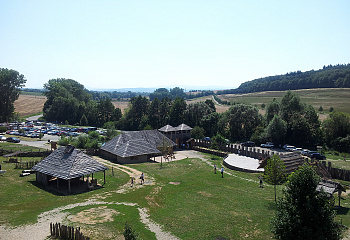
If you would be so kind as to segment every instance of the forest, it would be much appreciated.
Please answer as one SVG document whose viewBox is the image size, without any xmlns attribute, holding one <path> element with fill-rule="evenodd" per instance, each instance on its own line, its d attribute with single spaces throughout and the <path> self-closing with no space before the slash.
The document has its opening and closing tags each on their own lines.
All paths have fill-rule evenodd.
<svg viewBox="0 0 350 240">
<path fill-rule="evenodd" d="M 242 83 L 237 89 L 224 90 L 216 92 L 218 95 L 223 94 L 228 94 L 247 93 L 267 91 L 276 91 L 295 90 L 300 89 L 323 88 L 350 88 L 350 64 L 332 65 L 325 66 L 319 70 L 312 70 L 304 72 L 298 71 L 287 73 L 283 75 L 279 75 L 266 77 L 253 80 Z"/>
</svg>

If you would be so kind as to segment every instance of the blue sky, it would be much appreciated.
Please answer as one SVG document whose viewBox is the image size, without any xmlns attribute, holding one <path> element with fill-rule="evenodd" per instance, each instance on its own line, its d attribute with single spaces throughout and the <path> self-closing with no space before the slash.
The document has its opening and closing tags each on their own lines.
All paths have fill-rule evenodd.
<svg viewBox="0 0 350 240">
<path fill-rule="evenodd" d="M 106 89 L 175 86 L 221 86 L 225 88 L 236 88 L 243 82 L 262 77 L 286 73 L 290 71 L 320 69 L 323 65 L 350 63 L 350 0 L 321 1 L 230 1 L 185 0 L 162 1 L 74 0 L 70 1 L 0 0 L 0 68 L 15 69 L 27 78 L 26 88 L 40 88 L 51 78 L 70 78 L 79 82 L 89 89 Z"/>
</svg>

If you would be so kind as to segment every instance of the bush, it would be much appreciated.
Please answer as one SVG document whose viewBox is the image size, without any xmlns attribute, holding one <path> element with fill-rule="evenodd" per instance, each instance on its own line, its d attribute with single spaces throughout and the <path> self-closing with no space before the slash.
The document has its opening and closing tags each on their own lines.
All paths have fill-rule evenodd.
<svg viewBox="0 0 350 240">
<path fill-rule="evenodd" d="M 131 226 L 132 225 L 130 225 L 126 222 L 125 221 L 125 226 L 124 230 L 123 235 L 125 239 L 126 240 L 137 240 L 139 234 L 134 231 Z"/>
<path fill-rule="evenodd" d="M 0 129 L 0 133 L 6 132 L 7 130 L 7 128 L 3 126 L 1 126 Z"/>
</svg>

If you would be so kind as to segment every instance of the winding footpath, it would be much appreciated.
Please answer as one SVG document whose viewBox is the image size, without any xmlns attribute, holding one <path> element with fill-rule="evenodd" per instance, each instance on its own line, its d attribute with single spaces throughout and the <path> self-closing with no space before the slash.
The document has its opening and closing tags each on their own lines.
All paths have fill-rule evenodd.
<svg viewBox="0 0 350 240">
<path fill-rule="evenodd" d="M 0 240 L 15 239 L 22 239 L 31 240 L 46 239 L 50 234 L 49 227 L 51 222 L 62 222 L 71 214 L 65 210 L 67 210 L 82 206 L 103 205 L 110 205 L 111 204 L 132 206 L 137 208 L 140 216 L 140 220 L 150 231 L 155 233 L 157 239 L 177 240 L 180 239 L 170 233 L 163 230 L 162 226 L 151 220 L 147 208 L 141 208 L 137 203 L 119 202 L 107 202 L 103 200 L 114 193 L 121 194 L 125 194 L 129 191 L 134 191 L 147 185 L 155 185 L 156 183 L 154 178 L 146 176 L 147 181 L 143 185 L 139 184 L 135 184 L 131 189 L 130 181 L 117 189 L 94 195 L 84 202 L 66 205 L 40 214 L 37 219 L 37 223 L 13 228 L 5 226 L 0 226 Z M 111 168 L 112 167 L 126 173 L 131 177 L 137 179 L 141 174 L 141 172 L 131 167 L 114 163 L 111 162 L 98 157 L 93 157 L 99 162 Z M 177 151 L 177 161 L 186 158 L 197 158 L 213 167 L 213 164 L 200 153 L 193 150 Z M 224 173 L 247 181 L 258 182 L 251 179 L 243 178 L 228 172 Z"/>
</svg>

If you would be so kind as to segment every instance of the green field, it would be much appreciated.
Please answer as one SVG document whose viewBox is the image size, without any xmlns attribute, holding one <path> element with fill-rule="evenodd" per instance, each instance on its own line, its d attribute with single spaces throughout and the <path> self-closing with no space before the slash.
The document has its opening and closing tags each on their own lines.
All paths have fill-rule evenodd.
<svg viewBox="0 0 350 240">
<path fill-rule="evenodd" d="M 337 111 L 345 112 L 350 113 L 350 89 L 346 88 L 337 88 L 331 89 L 310 89 L 294 90 L 300 97 L 303 102 L 310 104 L 317 110 L 321 105 L 323 108 L 325 113 L 328 114 L 329 112 L 329 108 L 332 107 Z M 262 103 L 266 105 L 271 102 L 275 98 L 280 100 L 285 93 L 285 91 L 273 91 L 269 92 L 263 92 L 243 94 L 236 94 L 218 95 L 222 100 L 226 100 L 231 102 L 240 103 L 246 103 L 250 104 L 255 105 L 260 109 Z"/>
<path fill-rule="evenodd" d="M 141 187 L 138 182 L 134 188 L 129 187 L 125 193 L 117 193 L 118 189 L 129 181 L 129 176 L 124 172 L 114 169 L 113 174 L 111 169 L 106 171 L 106 183 L 103 188 L 92 191 L 74 195 L 65 196 L 47 191 L 36 184 L 34 175 L 22 178 L 18 177 L 21 171 L 14 168 L 14 163 L 1 163 L 2 169 L 8 171 L 0 179 L 0 216 L 0 225 L 17 226 L 36 223 L 38 214 L 60 207 L 76 203 L 82 203 L 92 199 L 98 199 L 105 203 L 83 206 L 78 206 L 63 210 L 70 215 L 63 223 L 72 226 L 80 226 L 92 239 L 114 239 L 122 234 L 124 224 L 127 220 L 140 235 L 141 239 L 155 239 L 155 235 L 140 220 L 138 208 L 144 208 L 148 209 L 151 220 L 162 226 L 163 230 L 167 231 L 181 239 L 269 239 L 272 235 L 269 228 L 269 222 L 274 213 L 274 195 L 273 186 L 265 184 L 265 188 L 259 188 L 258 175 L 230 170 L 226 170 L 225 177 L 221 179 L 220 174 L 214 174 L 212 167 L 201 159 L 193 158 L 164 163 L 162 169 L 159 163 L 147 163 L 127 165 L 146 173 L 146 183 L 150 178 L 154 179 L 152 184 L 147 184 Z M 349 209 L 350 199 L 349 195 L 343 195 L 342 206 L 336 219 L 342 221 L 344 225 L 350 226 L 350 216 Z M 93 212 L 106 211 L 114 211 L 113 221 L 103 222 L 97 222 L 103 217 L 99 215 L 94 216 Z M 207 160 L 220 166 L 222 160 L 212 160 L 209 155 L 202 155 Z M 89 219 L 85 223 L 72 220 L 78 216 Z M 277 196 L 281 196 L 283 186 L 277 186 Z M 103 178 L 103 173 L 93 174 L 101 182 Z M 132 203 L 137 205 L 132 206 L 116 203 Z M 0 161 L 6 160 L 0 156 Z"/>
</svg>

